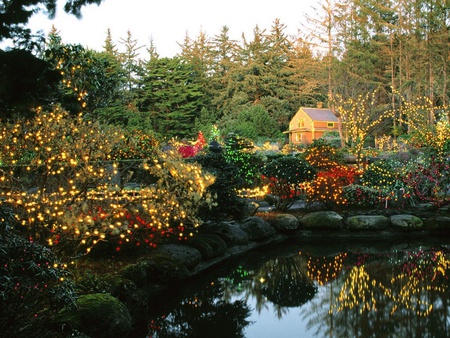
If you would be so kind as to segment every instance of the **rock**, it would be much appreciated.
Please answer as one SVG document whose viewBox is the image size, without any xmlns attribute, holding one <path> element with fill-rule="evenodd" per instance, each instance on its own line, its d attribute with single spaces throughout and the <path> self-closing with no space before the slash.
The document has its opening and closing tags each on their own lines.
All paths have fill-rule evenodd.
<svg viewBox="0 0 450 338">
<path fill-rule="evenodd" d="M 261 218 L 256 216 L 252 216 L 247 218 L 243 220 L 240 226 L 242 230 L 246 232 L 250 241 L 254 241 L 264 239 L 269 237 L 275 234 L 275 230 L 268 222 Z"/>
<path fill-rule="evenodd" d="M 189 239 L 187 243 L 188 245 L 197 249 L 205 260 L 222 255 L 226 251 L 227 247 L 225 242 L 219 235 L 213 234 L 197 234 Z"/>
<path fill-rule="evenodd" d="M 418 204 L 414 207 L 419 211 L 435 211 L 439 208 L 438 207 L 436 204 L 432 203 L 421 203 L 419 204 Z"/>
<path fill-rule="evenodd" d="M 390 222 L 387 217 L 380 215 L 358 215 L 356 216 L 352 216 L 346 219 L 346 228 L 350 230 L 381 230 L 385 229 L 390 226 Z"/>
<path fill-rule="evenodd" d="M 243 209 L 243 217 L 248 217 L 254 215 L 257 211 L 259 207 L 259 204 L 253 201 L 249 201 L 245 203 Z"/>
<path fill-rule="evenodd" d="M 187 267 L 190 270 L 196 267 L 200 262 L 202 258 L 201 254 L 197 249 L 184 245 L 169 244 L 165 244 L 157 247 L 157 252 L 164 253 L 170 256 L 176 261 L 181 263 Z"/>
<path fill-rule="evenodd" d="M 391 215 L 390 220 L 391 224 L 394 228 L 399 229 L 404 231 L 421 229 L 423 226 L 423 220 L 418 217 L 412 215 L 404 214 L 400 214 L 398 215 Z"/>
<path fill-rule="evenodd" d="M 56 321 L 61 324 L 69 325 L 73 328 L 89 336 L 99 338 L 119 338 L 128 336 L 131 329 L 132 320 L 129 312 L 125 305 L 117 299 L 109 294 L 98 293 L 78 296 L 77 307 L 63 309 L 56 317 Z"/>
<path fill-rule="evenodd" d="M 333 211 L 318 211 L 309 213 L 302 217 L 299 221 L 301 227 L 308 229 L 341 229 L 343 225 L 343 218 L 337 213 Z"/>
<path fill-rule="evenodd" d="M 446 216 L 439 216 L 437 217 L 436 218 L 436 222 L 435 220 L 436 228 L 439 229 L 450 229 L 450 217 Z"/>
<path fill-rule="evenodd" d="M 279 197 L 269 194 L 266 194 L 264 197 L 264 201 L 268 203 L 271 206 L 275 205 L 278 202 L 279 198 Z"/>
<path fill-rule="evenodd" d="M 210 234 L 216 234 L 224 240 L 228 247 L 239 245 L 244 245 L 248 244 L 249 240 L 247 233 L 240 228 L 236 223 L 223 221 L 224 222 L 216 223 L 204 224 L 202 227 L 202 232 Z"/>
<path fill-rule="evenodd" d="M 260 201 L 258 202 L 259 208 L 268 208 L 271 204 L 269 202 L 262 200 L 264 201 Z"/>
<path fill-rule="evenodd" d="M 137 263 L 145 272 L 147 276 L 147 283 L 153 283 L 165 285 L 166 284 L 176 283 L 188 278 L 190 274 L 188 269 L 183 262 L 178 260 L 178 256 L 174 257 L 167 253 L 163 253 L 157 251 L 148 256 L 142 257 Z M 196 250 L 194 252 L 200 253 Z"/>
<path fill-rule="evenodd" d="M 129 264 L 122 268 L 118 275 L 120 275 L 136 284 L 138 286 L 142 286 L 146 284 L 148 280 L 148 276 L 147 274 L 146 267 L 141 264 L 137 263 L 133 264 Z"/>
<path fill-rule="evenodd" d="M 289 214 L 278 214 L 274 220 L 269 223 L 278 231 L 281 232 L 290 232 L 295 230 L 298 229 L 300 224 L 298 218 L 293 215 Z"/>
</svg>

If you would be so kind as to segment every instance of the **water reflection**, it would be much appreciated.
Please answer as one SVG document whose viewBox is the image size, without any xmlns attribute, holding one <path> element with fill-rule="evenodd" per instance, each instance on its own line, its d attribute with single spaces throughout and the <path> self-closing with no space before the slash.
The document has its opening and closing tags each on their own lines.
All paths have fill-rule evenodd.
<svg viewBox="0 0 450 338">
<path fill-rule="evenodd" d="M 201 276 L 197 284 L 191 285 L 175 299 L 171 308 L 164 310 L 164 314 L 151 319 L 148 337 L 271 337 L 264 328 L 268 325 L 268 320 L 286 327 L 291 326 L 294 319 L 297 329 L 283 333 L 283 337 L 439 337 L 450 336 L 449 321 L 449 273 L 450 255 L 446 246 L 438 245 L 427 247 L 418 245 L 383 250 L 369 246 L 361 246 L 356 249 L 339 250 L 331 254 L 324 253 L 321 247 L 309 248 L 296 242 L 280 251 L 259 251 L 242 259 L 233 270 L 224 269 L 218 276 Z M 257 316 L 268 311 L 273 313 L 273 318 Z M 298 324 L 305 331 L 299 332 Z"/>
</svg>

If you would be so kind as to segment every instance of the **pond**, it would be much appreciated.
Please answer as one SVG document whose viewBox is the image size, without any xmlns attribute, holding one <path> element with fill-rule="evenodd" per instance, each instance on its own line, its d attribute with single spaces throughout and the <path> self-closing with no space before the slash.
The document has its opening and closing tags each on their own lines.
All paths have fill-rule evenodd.
<svg viewBox="0 0 450 338">
<path fill-rule="evenodd" d="M 419 240 L 397 241 L 325 240 L 315 243 L 293 240 L 268 248 L 260 249 L 225 264 L 182 285 L 172 289 L 154 301 L 144 329 L 140 328 L 135 337 L 246 337 L 250 338 L 279 337 L 444 337 L 450 336 L 450 291 L 449 286 L 450 264 L 450 242 L 440 238 L 428 238 Z"/>
</svg>

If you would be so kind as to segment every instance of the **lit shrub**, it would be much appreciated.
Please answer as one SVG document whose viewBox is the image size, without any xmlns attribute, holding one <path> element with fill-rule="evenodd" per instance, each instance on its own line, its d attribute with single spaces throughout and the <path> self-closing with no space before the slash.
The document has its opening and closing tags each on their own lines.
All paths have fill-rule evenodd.
<svg viewBox="0 0 450 338">
<path fill-rule="evenodd" d="M 69 241 L 81 244 L 75 251 L 88 250 L 99 242 L 108 241 L 118 251 L 127 244 L 155 247 L 161 240 L 169 238 L 177 240 L 186 240 L 200 224 L 201 220 L 196 216 L 201 205 L 213 205 L 213 196 L 206 190 L 214 181 L 214 177 L 203 172 L 198 164 L 185 162 L 178 153 L 162 153 L 151 163 L 144 162 L 143 167 L 152 177 L 156 177 L 156 183 L 135 190 L 117 189 L 111 189 L 107 186 L 99 186 L 83 200 L 71 205 L 69 210 L 59 219 L 55 219 L 52 231 L 52 236 L 49 240 L 50 244 L 62 247 Z"/>
<path fill-rule="evenodd" d="M 336 166 L 327 171 L 321 171 L 317 173 L 317 178 L 308 184 L 307 195 L 307 202 L 321 202 L 331 207 L 335 205 L 342 205 L 348 203 L 343 193 L 343 187 L 354 183 L 356 178 L 361 174 L 354 168 L 346 166 Z"/>
<path fill-rule="evenodd" d="M 317 170 L 326 170 L 333 167 L 338 165 L 343 164 L 343 156 L 337 147 L 331 145 L 330 143 L 323 139 L 315 139 L 311 144 L 306 147 L 304 155 L 306 160 Z"/>
<path fill-rule="evenodd" d="M 224 150 L 224 156 L 227 162 L 237 167 L 240 179 L 242 180 L 242 187 L 247 187 L 252 186 L 256 183 L 255 181 L 259 178 L 262 161 L 260 157 L 254 153 L 254 145 L 246 139 L 234 134 L 229 134 L 225 141 Z"/>
<path fill-rule="evenodd" d="M 263 176 L 263 183 L 267 184 L 269 189 L 269 193 L 276 197 L 275 202 L 275 207 L 279 210 L 287 210 L 298 199 L 300 194 L 304 191 L 303 183 L 315 177 L 315 169 L 302 157 L 289 155 L 283 156 L 278 156 L 268 162 L 262 170 Z"/>
<path fill-rule="evenodd" d="M 211 173 L 215 178 L 214 183 L 209 186 L 207 190 L 210 195 L 215 197 L 217 202 L 211 206 L 204 205 L 199 208 L 199 217 L 206 219 L 227 219 L 231 217 L 235 219 L 240 219 L 244 214 L 244 200 L 238 196 L 237 191 L 243 184 L 242 180 L 240 177 L 239 168 L 234 163 L 227 160 L 222 152 L 217 152 L 209 151 L 196 156 L 192 160 L 200 164 L 204 171 Z"/>
<path fill-rule="evenodd" d="M 361 180 L 363 185 L 379 189 L 389 189 L 394 187 L 398 181 L 398 177 L 400 173 L 397 171 L 401 166 L 398 161 L 390 160 L 379 160 L 372 163 L 367 167 L 362 176 Z"/>
<path fill-rule="evenodd" d="M 131 159 L 144 159 L 153 158 L 157 149 L 159 145 L 159 141 L 153 133 L 149 133 L 137 128 L 130 129 L 126 129 L 120 142 L 117 143 L 114 147 L 111 154 L 111 158 L 116 160 Z"/>
<path fill-rule="evenodd" d="M 214 177 L 203 173 L 200 166 L 186 162 L 177 154 L 152 152 L 152 158 L 141 162 L 139 169 L 144 176 L 135 189 L 122 188 L 118 163 L 111 161 L 111 150 L 121 142 L 122 136 L 117 130 L 84 120 L 80 117 L 70 117 L 65 113 L 57 110 L 50 113 L 39 113 L 34 120 L 4 126 L 0 134 L 0 150 L 4 165 L 0 170 L 0 187 L 4 205 L 14 206 L 15 218 L 19 220 L 23 230 L 36 242 L 45 243 L 66 254 L 84 253 L 99 242 L 108 243 L 118 250 L 126 243 L 154 245 L 163 238 L 172 237 L 184 240 L 200 222 L 196 214 L 200 205 L 212 203 L 212 197 L 205 189 L 214 182 Z"/>
</svg>

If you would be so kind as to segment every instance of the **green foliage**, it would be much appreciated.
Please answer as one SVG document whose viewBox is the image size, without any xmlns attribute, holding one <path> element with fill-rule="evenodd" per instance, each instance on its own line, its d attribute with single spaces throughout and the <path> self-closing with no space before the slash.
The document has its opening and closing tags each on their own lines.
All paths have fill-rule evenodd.
<svg viewBox="0 0 450 338">
<path fill-rule="evenodd" d="M 58 110 L 51 113 L 39 113 L 34 120 L 4 126 L 0 134 L 0 154 L 5 167 L 0 170 L 1 194 L 5 204 L 15 206 L 15 217 L 33 240 L 51 245 L 61 253 L 69 255 L 86 253 L 96 244 L 107 242 L 117 250 L 127 243 L 155 246 L 162 238 L 173 237 L 184 240 L 199 223 L 197 212 L 200 206 L 213 204 L 212 197 L 206 190 L 214 181 L 214 177 L 204 173 L 198 165 L 186 163 L 177 153 L 151 153 L 152 158 L 140 161 L 139 180 L 133 180 L 135 190 L 124 184 L 129 178 L 121 176 L 120 170 L 124 168 L 111 160 L 112 150 L 123 140 L 117 129 L 70 116 Z M 133 175 L 133 170 L 127 169 L 127 175 Z"/>
<path fill-rule="evenodd" d="M 62 79 L 58 91 L 53 94 L 62 107 L 73 114 L 78 114 L 79 112 L 92 113 L 97 109 L 105 108 L 113 104 L 120 87 L 120 73 L 111 71 L 113 66 L 109 58 L 102 54 L 86 49 L 80 45 L 64 44 L 60 44 L 60 39 L 56 32 L 49 36 L 50 41 L 49 45 L 45 52 L 45 59 L 52 64 L 54 68 L 60 75 Z"/>
<path fill-rule="evenodd" d="M 395 188 L 401 188 L 402 186 L 401 179 L 403 171 L 404 165 L 400 161 L 392 159 L 387 160 L 378 160 L 369 165 L 364 172 L 361 178 L 362 185 L 371 187 L 376 189 L 383 190 L 391 190 Z"/>
<path fill-rule="evenodd" d="M 447 199 L 450 193 L 449 189 L 450 185 L 450 165 L 448 161 L 440 156 L 435 156 L 423 155 L 408 162 L 405 169 L 405 175 L 402 176 L 402 181 L 408 188 L 408 192 L 415 200 L 441 203 Z"/>
<path fill-rule="evenodd" d="M 348 205 L 364 207 L 372 207 L 376 206 L 380 207 L 386 196 L 383 192 L 378 189 L 367 186 L 355 184 L 351 184 L 342 188 L 343 197 L 344 197 Z"/>
<path fill-rule="evenodd" d="M 173 137 L 191 137 L 195 135 L 193 129 L 195 121 L 200 115 L 202 104 L 204 94 L 196 76 L 192 66 L 175 57 L 175 58 L 152 58 L 147 65 L 147 71 L 142 81 L 139 98 L 139 111 L 146 113 L 151 117 L 152 126 L 152 130 L 164 136 L 169 139 Z"/>
<path fill-rule="evenodd" d="M 303 157 L 299 156 L 285 155 L 287 156 L 278 156 L 267 163 L 262 170 L 263 178 L 264 182 L 269 185 L 269 189 L 271 194 L 277 197 L 275 205 L 276 208 L 283 211 L 288 209 L 295 201 L 302 192 L 304 188 L 300 184 L 315 178 L 315 169 Z"/>
<path fill-rule="evenodd" d="M 10 229 L 4 229 L 0 237 L 0 297 L 1 301 L 0 312 L 0 331 L 3 336 L 15 337 L 48 336 L 52 335 L 49 322 L 61 307 L 74 304 L 75 298 L 74 287 L 67 269 L 56 258 L 51 250 L 17 235 Z M 2 216 L 9 215 L 13 212 L 3 205 L 0 208 Z"/>
<path fill-rule="evenodd" d="M 259 177 L 262 164 L 261 158 L 253 152 L 254 145 L 248 140 L 235 134 L 231 133 L 226 137 L 224 148 L 224 156 L 227 162 L 234 166 L 238 169 L 239 179 L 242 180 L 240 187 L 250 187 L 254 185 Z"/>
<path fill-rule="evenodd" d="M 217 203 L 210 208 L 205 206 L 199 208 L 199 216 L 203 219 L 226 219 L 230 217 L 237 219 L 241 219 L 244 211 L 244 201 L 237 195 L 236 190 L 242 186 L 243 182 L 240 176 L 239 168 L 233 163 L 228 161 L 222 152 L 214 152 L 210 151 L 205 153 L 200 154 L 192 159 L 201 165 L 203 169 L 215 176 L 215 182 L 208 187 L 208 192 L 215 197 Z"/>
<path fill-rule="evenodd" d="M 228 122 L 224 131 L 232 132 L 237 134 L 244 138 L 253 140 L 254 141 L 261 141 L 277 139 L 281 137 L 280 128 L 275 119 L 273 119 L 262 105 L 255 105 L 244 109 L 238 113 L 236 118 Z"/>
<path fill-rule="evenodd" d="M 112 152 L 111 157 L 116 160 L 131 159 L 147 159 L 154 158 L 156 154 L 159 143 L 158 139 L 151 131 L 149 132 L 139 128 L 130 128 L 124 130 L 124 134 L 122 140 L 118 143 L 117 143 Z"/>
</svg>

